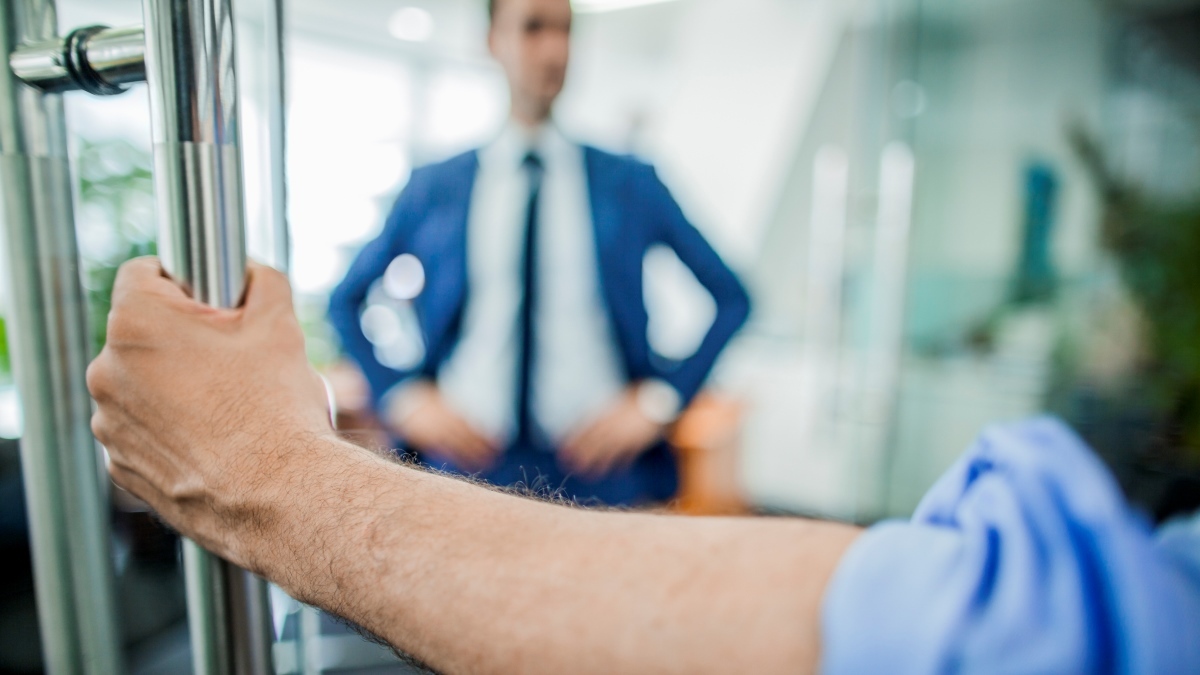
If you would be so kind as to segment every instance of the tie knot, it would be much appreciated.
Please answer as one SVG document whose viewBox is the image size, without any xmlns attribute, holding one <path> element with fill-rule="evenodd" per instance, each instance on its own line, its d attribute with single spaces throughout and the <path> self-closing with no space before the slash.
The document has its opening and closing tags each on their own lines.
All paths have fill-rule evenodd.
<svg viewBox="0 0 1200 675">
<path fill-rule="evenodd" d="M 540 178 L 544 168 L 541 157 L 534 151 L 530 151 L 524 158 L 522 162 L 523 168 L 535 178 Z"/>
</svg>

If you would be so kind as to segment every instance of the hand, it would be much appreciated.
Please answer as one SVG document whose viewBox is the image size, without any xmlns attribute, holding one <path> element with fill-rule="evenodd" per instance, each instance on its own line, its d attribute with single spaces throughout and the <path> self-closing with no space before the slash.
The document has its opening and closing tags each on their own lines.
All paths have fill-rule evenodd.
<svg viewBox="0 0 1200 675">
<path fill-rule="evenodd" d="M 637 402 L 637 387 L 631 387 L 617 402 L 604 413 L 570 437 L 559 450 L 558 459 L 565 469 L 589 478 L 599 478 L 622 466 L 628 465 L 663 435 L 664 427 L 648 418 L 641 410 Z"/>
<path fill-rule="evenodd" d="M 296 449 L 313 447 L 320 438 L 333 438 L 325 387 L 306 359 L 303 335 L 294 314 L 288 281 L 278 271 L 251 264 L 245 305 L 237 310 L 218 310 L 193 301 L 163 273 L 157 258 L 140 258 L 122 265 L 114 287 L 106 347 L 88 369 L 88 386 L 98 405 L 91 424 L 96 437 L 109 449 L 112 480 L 150 504 L 166 521 L 214 552 L 246 567 L 254 561 L 239 559 L 233 541 L 278 515 L 271 496 L 296 487 L 295 480 L 306 458 Z"/>
<path fill-rule="evenodd" d="M 404 392 L 393 402 L 387 414 L 390 423 L 413 446 L 435 457 L 443 457 L 465 472 L 485 471 L 494 465 L 498 452 L 497 445 L 485 437 L 451 407 L 434 384 L 427 382 L 412 384 L 412 389 Z"/>
</svg>

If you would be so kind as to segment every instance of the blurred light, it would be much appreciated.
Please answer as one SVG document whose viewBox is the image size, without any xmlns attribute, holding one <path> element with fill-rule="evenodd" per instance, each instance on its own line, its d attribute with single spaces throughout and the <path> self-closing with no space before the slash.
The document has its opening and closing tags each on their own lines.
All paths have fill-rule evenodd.
<svg viewBox="0 0 1200 675">
<path fill-rule="evenodd" d="M 337 282 L 342 271 L 341 260 L 337 246 L 320 241 L 315 241 L 312 236 L 294 238 L 293 261 L 291 279 L 295 290 L 300 293 L 324 293 Z"/>
<path fill-rule="evenodd" d="M 398 370 L 408 370 L 420 364 L 425 356 L 425 349 L 418 322 L 411 306 L 393 307 L 383 303 L 371 304 L 362 314 L 361 323 L 364 333 L 372 343 L 374 354 L 379 363 L 386 367 Z"/>
<path fill-rule="evenodd" d="M 895 113 L 902 119 L 911 119 L 919 116 L 925 111 L 927 104 L 927 96 L 924 88 L 916 82 L 906 80 L 899 82 L 892 90 L 892 102 Z"/>
<path fill-rule="evenodd" d="M 397 187 L 405 182 L 410 171 L 410 130 L 414 124 L 412 72 L 407 62 L 388 57 L 370 56 L 298 38 L 292 64 L 306 76 L 297 78 L 289 106 L 289 213 L 293 239 L 293 285 L 298 294 L 324 295 L 341 279 L 355 251 L 378 233 Z M 328 130 L 336 128 L 338 132 L 331 137 Z"/>
<path fill-rule="evenodd" d="M 397 342 L 403 338 L 403 326 L 400 318 L 394 309 L 382 304 L 373 304 L 364 311 L 359 322 L 364 334 L 373 345 L 384 346 Z"/>
<path fill-rule="evenodd" d="M 411 254 L 402 254 L 394 259 L 386 270 L 383 282 L 383 288 L 388 295 L 395 299 L 405 301 L 415 299 L 424 288 L 425 280 L 425 272 L 422 264 L 418 258 Z"/>
<path fill-rule="evenodd" d="M 600 13 L 626 9 L 677 1 L 675 0 L 573 0 L 572 4 L 575 11 L 579 13 Z"/>
<path fill-rule="evenodd" d="M 22 411 L 17 389 L 10 387 L 0 388 L 0 437 L 8 439 L 16 439 L 22 436 Z"/>
<path fill-rule="evenodd" d="M 412 6 L 399 9 L 389 18 L 388 27 L 391 36 L 401 40 L 415 42 L 423 42 L 428 40 L 432 37 L 435 27 L 434 18 L 427 10 Z"/>
<path fill-rule="evenodd" d="M 426 147 L 455 148 L 475 143 L 483 143 L 507 117 L 507 90 L 501 78 L 497 79 L 490 74 L 461 68 L 445 68 L 431 75 L 426 96 L 425 125 L 422 139 Z"/>
<path fill-rule="evenodd" d="M 418 366 L 425 357 L 424 345 L 419 340 L 407 339 L 402 339 L 385 346 L 376 346 L 373 351 L 375 356 L 379 363 L 389 368 L 402 371 L 410 370 Z"/>
</svg>

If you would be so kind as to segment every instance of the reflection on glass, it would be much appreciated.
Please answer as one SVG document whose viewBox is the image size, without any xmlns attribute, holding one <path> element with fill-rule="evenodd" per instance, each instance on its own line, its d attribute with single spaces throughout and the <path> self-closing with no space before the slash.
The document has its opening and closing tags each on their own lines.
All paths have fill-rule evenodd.
<svg viewBox="0 0 1200 675">
<path fill-rule="evenodd" d="M 1065 417 L 1104 456 L 1133 499 L 1158 518 L 1195 504 L 1200 477 L 1200 127 L 1200 65 L 1195 54 L 1197 10 L 1185 3 L 1147 13 L 1139 2 L 1099 3 L 1088 0 L 907 0 L 854 3 L 780 3 L 773 0 L 637 3 L 581 3 L 576 17 L 574 67 L 558 115 L 565 128 L 652 159 L 691 219 L 752 284 L 756 310 L 751 322 L 718 365 L 703 403 L 677 434 L 701 458 L 683 511 L 806 513 L 869 521 L 907 513 L 986 424 L 1048 411 Z M 309 0 L 289 11 L 289 212 L 294 243 L 293 283 L 311 357 L 346 409 L 368 409 L 361 377 L 345 363 L 324 315 L 328 294 L 362 244 L 372 239 L 413 168 L 479 144 L 496 130 L 507 112 L 506 85 L 486 54 L 484 3 L 453 0 L 372 6 Z M 92 312 L 93 349 L 102 344 L 108 290 L 121 260 L 154 251 L 145 91 L 136 89 L 107 101 L 67 98 L 79 190 L 78 227 Z M 125 627 L 136 673 L 154 649 L 187 649 L 173 538 L 136 502 L 118 493 L 115 508 Z M 650 342 L 667 360 L 691 353 L 714 312 L 711 300 L 672 255 L 655 249 L 643 264 Z M 371 295 L 360 320 L 381 362 L 401 369 L 421 360 L 426 347 L 410 302 L 426 289 L 427 261 L 401 255 Z M 322 616 L 278 596 L 277 627 L 284 639 L 310 638 L 279 658 L 281 672 L 307 672 L 383 664 L 388 657 Z M 138 3 L 63 1 L 63 23 L 138 22 Z M 0 438 L 20 435 L 19 403 L 8 385 L 7 347 L 0 322 Z M 243 107 L 248 148 L 267 112 L 249 100 Z M 388 436 L 367 420 L 357 441 L 383 447 Z M 252 183 L 246 206 L 257 214 L 257 188 Z M 14 653 L 0 644 L 0 671 Z"/>
</svg>

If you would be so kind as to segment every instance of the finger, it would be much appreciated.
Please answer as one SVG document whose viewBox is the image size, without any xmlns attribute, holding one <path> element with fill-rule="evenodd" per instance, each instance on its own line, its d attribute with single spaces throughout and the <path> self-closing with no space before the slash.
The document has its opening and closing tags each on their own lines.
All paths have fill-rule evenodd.
<svg viewBox="0 0 1200 675">
<path fill-rule="evenodd" d="M 444 429 L 444 434 L 442 440 L 444 445 L 453 452 L 455 456 L 466 461 L 474 461 L 478 454 L 470 445 L 468 437 L 461 428 L 456 428 L 452 427 Z"/>
<path fill-rule="evenodd" d="M 467 459 L 467 465 L 463 467 L 472 473 L 477 473 L 485 471 L 491 468 L 494 463 L 494 458 L 489 456 L 472 456 Z"/>
<path fill-rule="evenodd" d="M 597 479 L 608 475 L 615 461 L 615 455 L 602 454 L 595 457 L 594 461 L 590 463 L 586 470 L 585 474 L 588 478 Z"/>
<path fill-rule="evenodd" d="M 632 452 L 634 444 L 630 440 L 627 430 L 616 424 L 608 424 L 601 429 L 594 440 L 595 444 L 587 470 L 591 476 L 596 477 L 608 474 L 617 466 Z"/>
<path fill-rule="evenodd" d="M 130 493 L 145 502 L 157 511 L 161 510 L 161 505 L 167 501 L 161 498 L 161 492 L 149 481 L 137 473 L 122 465 L 111 463 L 108 468 L 109 475 L 113 483 L 118 487 Z"/>
<path fill-rule="evenodd" d="M 459 448 L 470 457 L 478 465 L 488 465 L 493 458 L 495 453 L 491 447 L 469 427 L 465 425 L 456 432 L 456 442 Z"/>
<path fill-rule="evenodd" d="M 611 453 L 617 441 L 617 431 L 611 423 L 600 423 L 593 427 L 583 441 L 582 448 L 583 454 L 594 461 L 601 456 Z"/>
<path fill-rule="evenodd" d="M 577 439 L 572 439 L 563 445 L 559 450 L 556 456 L 557 463 L 565 470 L 571 473 L 578 472 L 578 467 L 582 461 L 582 447 Z"/>
<path fill-rule="evenodd" d="M 605 451 L 604 445 L 597 439 L 593 438 L 584 444 L 578 446 L 577 452 L 568 458 L 569 466 L 574 472 L 589 477 L 594 475 L 598 466 L 602 461 L 602 456 Z"/>
<path fill-rule="evenodd" d="M 464 444 L 462 438 L 454 438 L 448 445 L 448 450 L 462 469 L 468 472 L 476 472 L 484 470 L 490 466 L 492 459 L 487 453 L 482 453 L 476 452 Z"/>
<path fill-rule="evenodd" d="M 472 424 L 463 417 L 447 407 L 444 408 L 445 428 L 452 433 L 455 441 L 461 448 L 474 454 L 483 456 L 494 453 L 495 449 L 484 435 L 479 432 Z"/>
<path fill-rule="evenodd" d="M 290 283 L 286 275 L 270 267 L 252 261 L 248 264 L 247 279 L 247 288 L 244 306 L 246 311 L 250 313 L 266 310 L 286 307 L 289 312 L 293 311 L 292 294 Z"/>
<path fill-rule="evenodd" d="M 605 472 L 610 474 L 624 469 L 631 465 L 641 453 L 644 447 L 636 438 L 629 437 L 623 439 L 613 453 L 609 456 L 609 460 L 605 468 Z"/>
<path fill-rule="evenodd" d="M 410 420 L 407 429 L 407 435 L 410 439 L 419 444 L 423 444 L 430 449 L 456 445 L 452 424 L 439 416 L 431 416 L 415 420 Z"/>
<path fill-rule="evenodd" d="M 567 456 L 575 454 L 580 446 L 586 433 L 587 433 L 590 427 L 583 427 L 575 430 L 560 444 L 560 455 Z"/>
<path fill-rule="evenodd" d="M 473 451 L 480 455 L 489 455 L 493 454 L 497 451 L 492 444 L 480 433 L 468 424 L 464 424 L 464 441 L 471 447 Z"/>
<path fill-rule="evenodd" d="M 572 455 L 582 455 L 589 454 L 594 451 L 594 447 L 598 438 L 602 434 L 603 426 L 603 422 L 593 422 L 574 434 L 574 436 L 568 440 L 567 445 Z"/>
<path fill-rule="evenodd" d="M 144 430 L 136 423 L 131 423 L 129 417 L 118 410 L 114 413 L 101 406 L 92 417 L 91 426 L 94 436 L 108 452 L 106 466 L 111 473 L 117 470 L 135 474 L 149 485 L 168 485 L 179 472 L 178 462 L 158 450 L 159 446 L 152 440 L 147 438 Z"/>
<path fill-rule="evenodd" d="M 220 541 L 204 536 L 202 532 L 183 527 L 188 522 L 181 518 L 178 510 L 169 498 L 160 491 L 152 481 L 148 480 L 136 472 L 120 467 L 110 470 L 110 477 L 115 485 L 145 502 L 160 519 L 172 529 L 194 540 L 203 547 L 222 555 L 228 555 L 217 547 Z"/>
<path fill-rule="evenodd" d="M 636 454 L 628 444 L 622 444 L 618 438 L 613 444 L 597 455 L 596 459 L 589 468 L 591 476 L 595 478 L 609 475 L 626 466 L 633 460 Z"/>
<path fill-rule="evenodd" d="M 107 401 L 113 389 L 113 384 L 110 361 L 111 357 L 108 351 L 102 351 L 89 365 L 85 372 L 85 382 L 89 392 L 98 403 L 103 403 Z M 96 423 L 94 415 L 93 422 L 93 429 Z M 97 412 L 96 417 L 101 413 Z"/>
<path fill-rule="evenodd" d="M 476 454 L 471 447 L 468 434 L 464 425 L 454 417 L 447 417 L 442 421 L 432 423 L 427 435 L 434 445 L 452 453 L 457 459 L 468 460 Z"/>
<path fill-rule="evenodd" d="M 574 472 L 584 474 L 590 473 L 591 467 L 596 460 L 596 456 L 603 451 L 603 432 L 599 425 L 592 425 L 576 438 L 570 448 L 563 458 L 568 468 Z"/>
<path fill-rule="evenodd" d="M 187 295 L 182 288 L 168 277 L 157 257 L 146 256 L 132 259 L 126 262 L 119 267 L 113 286 L 112 301 L 114 305 L 125 300 L 130 293 L 145 292 L 159 294 L 169 297 L 187 299 Z"/>
</svg>

